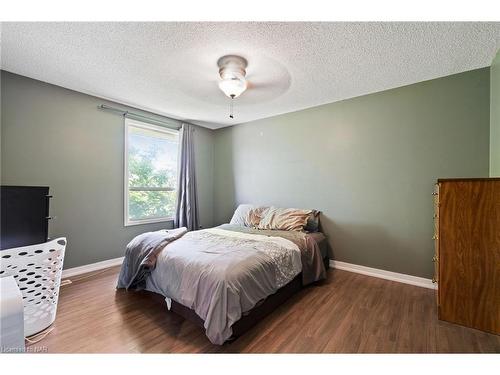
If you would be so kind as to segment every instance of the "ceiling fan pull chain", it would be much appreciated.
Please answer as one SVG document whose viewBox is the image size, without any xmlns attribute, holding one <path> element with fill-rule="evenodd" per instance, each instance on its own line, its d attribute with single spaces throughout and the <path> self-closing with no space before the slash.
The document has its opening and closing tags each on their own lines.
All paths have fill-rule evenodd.
<svg viewBox="0 0 500 375">
<path fill-rule="evenodd" d="M 231 98 L 230 103 L 230 112 L 229 116 L 232 120 L 234 118 L 233 113 L 233 108 L 234 110 L 233 104 L 233 100 L 235 99 Z"/>
</svg>

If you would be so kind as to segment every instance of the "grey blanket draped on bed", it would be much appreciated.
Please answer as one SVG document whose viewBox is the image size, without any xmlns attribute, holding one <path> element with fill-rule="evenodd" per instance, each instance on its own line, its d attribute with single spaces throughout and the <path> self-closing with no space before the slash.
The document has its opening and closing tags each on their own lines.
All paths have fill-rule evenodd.
<svg viewBox="0 0 500 375">
<path fill-rule="evenodd" d="M 117 288 L 134 289 L 144 289 L 146 284 L 146 279 L 148 275 L 155 266 L 158 254 L 162 251 L 167 244 L 183 236 L 188 230 L 184 227 L 171 230 L 163 230 L 144 233 L 135 237 L 127 246 L 125 257 L 121 268 L 117 284 Z"/>
</svg>

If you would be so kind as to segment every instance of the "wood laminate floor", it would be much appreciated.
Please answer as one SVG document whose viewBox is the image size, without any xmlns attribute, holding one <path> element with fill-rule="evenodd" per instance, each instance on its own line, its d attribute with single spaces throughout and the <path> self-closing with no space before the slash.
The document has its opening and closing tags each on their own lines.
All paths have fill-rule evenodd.
<svg viewBox="0 0 500 375">
<path fill-rule="evenodd" d="M 222 346 L 211 345 L 200 328 L 169 311 L 162 297 L 148 292 L 128 292 L 114 289 L 119 269 L 116 267 L 61 287 L 57 319 L 50 334 L 34 346 L 45 347 L 48 352 L 122 353 L 127 352 L 184 353 L 214 352 L 245 353 L 421 353 L 448 352 L 500 352 L 500 336 L 490 334 L 437 320 L 434 291 L 339 270 L 329 270 L 327 281 L 305 288 L 240 338 Z"/>
</svg>

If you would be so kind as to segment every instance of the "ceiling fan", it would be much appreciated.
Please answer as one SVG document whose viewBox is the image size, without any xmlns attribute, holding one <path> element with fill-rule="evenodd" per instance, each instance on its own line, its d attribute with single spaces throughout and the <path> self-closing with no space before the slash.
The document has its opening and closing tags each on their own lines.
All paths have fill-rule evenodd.
<svg viewBox="0 0 500 375">
<path fill-rule="evenodd" d="M 252 91 L 253 94 L 245 98 L 245 104 L 257 101 L 267 101 L 275 98 L 286 92 L 290 85 L 290 76 L 286 68 L 270 59 L 265 59 L 257 57 L 255 63 L 264 69 L 259 69 L 258 76 L 252 74 L 248 75 L 247 72 L 248 61 L 244 58 L 240 56 L 231 54 L 220 57 L 217 61 L 219 72 L 218 88 L 230 99 L 229 108 L 229 118 L 234 119 L 234 100 L 243 94 L 247 91 Z"/>
<path fill-rule="evenodd" d="M 248 83 L 245 77 L 246 75 L 247 60 L 240 56 L 234 55 L 226 55 L 218 59 L 217 64 L 219 68 L 219 74 L 221 79 L 218 85 L 222 92 L 231 99 L 229 117 L 234 119 L 233 110 L 233 100 L 241 95 L 248 87 Z"/>
</svg>

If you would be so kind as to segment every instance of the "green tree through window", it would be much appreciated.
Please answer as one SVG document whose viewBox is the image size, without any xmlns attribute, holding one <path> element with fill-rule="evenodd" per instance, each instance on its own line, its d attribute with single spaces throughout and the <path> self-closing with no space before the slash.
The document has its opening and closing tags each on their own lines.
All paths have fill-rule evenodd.
<svg viewBox="0 0 500 375">
<path fill-rule="evenodd" d="M 128 123 L 128 148 L 127 152 L 128 166 L 128 223 L 173 218 L 175 211 L 177 168 L 178 135 L 172 131 L 134 122 Z"/>
</svg>

